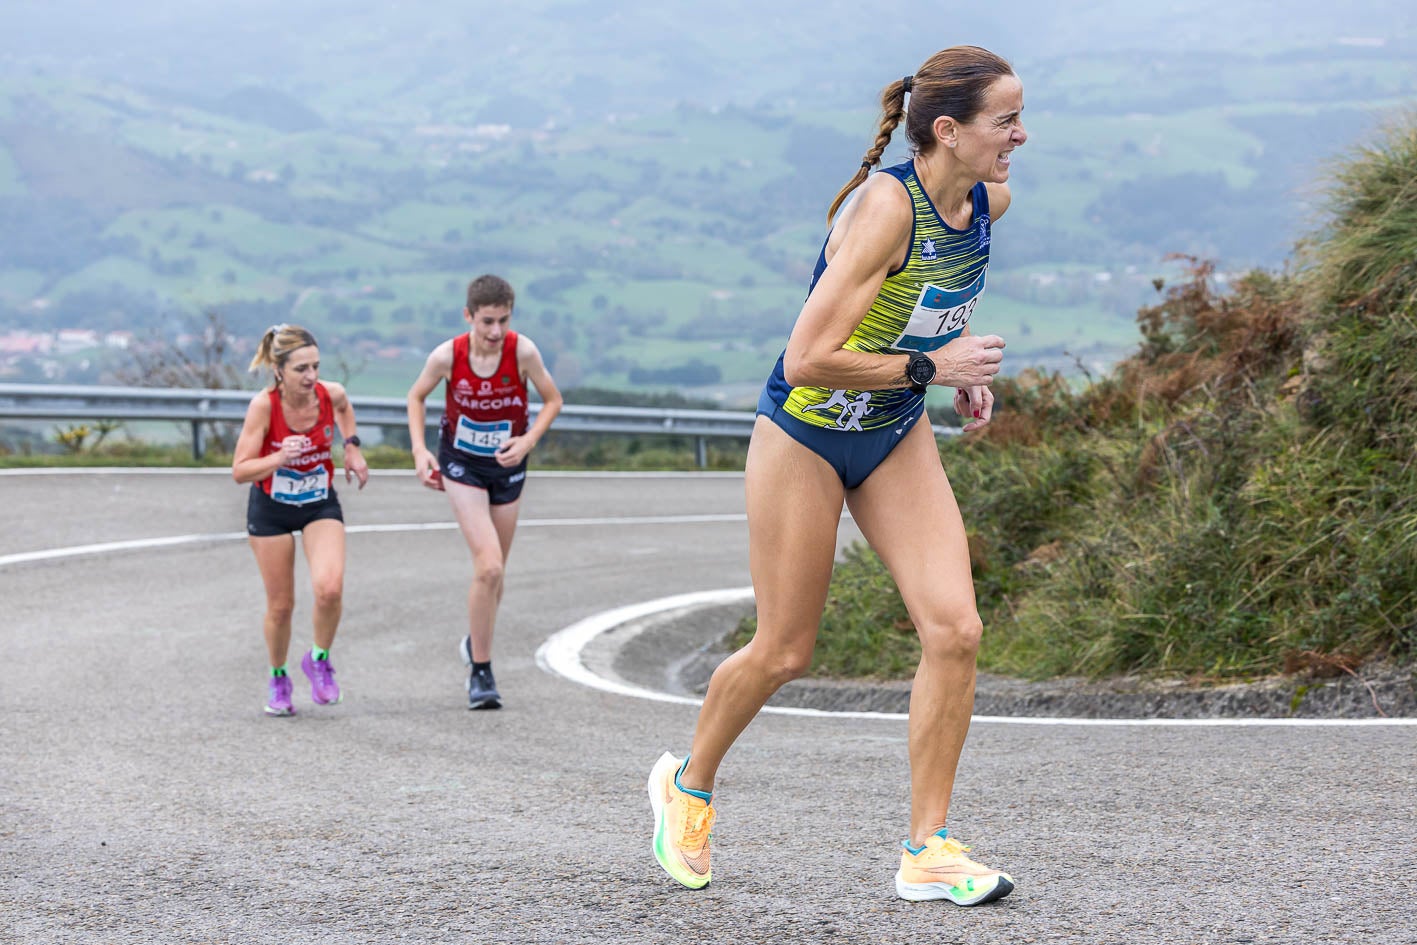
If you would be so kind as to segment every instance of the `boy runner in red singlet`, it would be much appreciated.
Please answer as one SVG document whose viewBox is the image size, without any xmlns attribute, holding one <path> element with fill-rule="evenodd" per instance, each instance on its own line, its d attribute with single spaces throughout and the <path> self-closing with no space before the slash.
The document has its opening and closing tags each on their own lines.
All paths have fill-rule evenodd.
<svg viewBox="0 0 1417 945">
<path fill-rule="evenodd" d="M 561 410 L 562 397 L 533 341 L 508 329 L 515 298 L 511 285 L 495 275 L 482 275 L 469 284 L 464 315 L 471 330 L 434 348 L 408 394 L 408 419 L 415 469 L 424 486 L 448 493 L 456 520 L 474 558 L 474 576 L 468 595 L 469 629 L 458 648 L 470 671 L 467 685 L 469 709 L 497 709 L 502 704 L 490 664 L 496 611 L 502 597 L 504 569 L 516 527 L 529 454 Z M 446 384 L 446 403 L 437 456 L 427 448 L 425 398 L 442 382 Z M 534 386 L 543 404 L 534 423 L 528 424 L 527 382 Z"/>
</svg>

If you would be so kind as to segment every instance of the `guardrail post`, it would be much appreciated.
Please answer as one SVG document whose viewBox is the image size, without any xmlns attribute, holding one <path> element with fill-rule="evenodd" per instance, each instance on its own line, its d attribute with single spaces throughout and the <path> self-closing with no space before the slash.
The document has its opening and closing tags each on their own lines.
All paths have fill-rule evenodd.
<svg viewBox="0 0 1417 945">
<path fill-rule="evenodd" d="M 192 435 L 191 439 L 193 458 L 200 461 L 204 457 L 205 443 L 205 433 L 203 425 L 203 421 L 195 420 L 191 422 Z"/>
<path fill-rule="evenodd" d="M 707 458 L 706 439 L 703 435 L 696 437 L 696 452 L 697 464 L 699 468 L 706 468 L 707 464 Z"/>
</svg>

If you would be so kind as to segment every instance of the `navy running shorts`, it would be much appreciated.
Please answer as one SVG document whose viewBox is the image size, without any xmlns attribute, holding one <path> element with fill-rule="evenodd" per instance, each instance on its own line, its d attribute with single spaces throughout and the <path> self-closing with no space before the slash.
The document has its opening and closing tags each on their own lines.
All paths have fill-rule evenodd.
<svg viewBox="0 0 1417 945">
<path fill-rule="evenodd" d="M 490 506 L 509 504 L 518 500 L 523 488 L 527 470 L 526 460 L 514 467 L 503 467 L 491 458 L 474 456 L 458 449 L 440 439 L 438 458 L 441 475 L 461 484 L 485 490 L 488 494 Z"/>
<path fill-rule="evenodd" d="M 861 485 L 903 439 L 905 434 L 923 415 L 923 407 L 916 413 L 884 428 L 861 431 L 842 431 L 814 426 L 790 414 L 774 401 L 765 388 L 760 398 L 756 413 L 767 417 L 794 439 L 826 461 L 836 471 L 845 489 L 853 489 Z"/>
</svg>

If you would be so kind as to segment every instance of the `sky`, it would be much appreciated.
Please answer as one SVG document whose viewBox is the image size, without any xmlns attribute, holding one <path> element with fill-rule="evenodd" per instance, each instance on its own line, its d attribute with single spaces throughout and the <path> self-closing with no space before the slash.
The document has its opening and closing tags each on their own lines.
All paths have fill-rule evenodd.
<svg viewBox="0 0 1417 945">
<path fill-rule="evenodd" d="M 456 94 L 498 85 L 534 97 L 576 86 L 645 102 L 696 100 L 708 105 L 743 104 L 784 99 L 849 100 L 857 88 L 876 89 L 895 71 L 907 72 L 937 48 L 958 43 L 984 44 L 1025 70 L 1044 61 L 1146 50 L 1159 55 L 1217 53 L 1263 56 L 1273 49 L 1381 42 L 1386 50 L 1410 49 L 1417 58 L 1417 5 L 1407 0 L 1289 0 L 1193 0 L 1153 6 L 1122 0 L 1071 3 L 1025 0 L 999 6 L 933 2 L 882 4 L 820 0 L 689 2 L 685 0 L 629 0 L 612 4 L 564 0 L 453 4 L 430 0 L 367 3 L 332 0 L 237 0 L 182 2 L 151 0 L 121 4 L 91 0 L 8 0 L 0 11 L 0 68 L 39 66 L 215 95 L 254 81 L 302 94 L 333 83 L 346 86 L 346 102 L 395 101 L 420 82 Z"/>
</svg>

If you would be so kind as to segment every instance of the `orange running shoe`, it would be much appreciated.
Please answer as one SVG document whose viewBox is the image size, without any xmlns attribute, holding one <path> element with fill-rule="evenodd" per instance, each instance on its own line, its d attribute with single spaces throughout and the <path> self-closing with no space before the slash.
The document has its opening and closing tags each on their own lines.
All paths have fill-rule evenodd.
<svg viewBox="0 0 1417 945">
<path fill-rule="evenodd" d="M 703 888 L 711 879 L 710 856 L 711 829 L 716 813 L 709 800 L 680 788 L 677 783 L 677 776 L 684 763 L 666 751 L 655 764 L 648 778 L 648 791 L 656 823 L 654 838 L 654 853 L 662 868 L 676 881 L 689 888 Z"/>
<path fill-rule="evenodd" d="M 927 839 L 923 846 L 914 849 L 907 840 L 903 845 L 901 866 L 896 878 L 896 890 L 901 898 L 912 901 L 947 899 L 960 906 L 979 905 L 1007 896 L 1015 887 L 1009 874 L 988 868 L 964 855 L 970 848 L 949 837 L 946 829 L 941 829 Z"/>
</svg>

